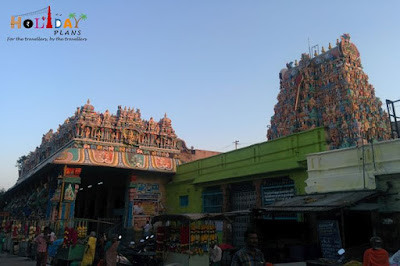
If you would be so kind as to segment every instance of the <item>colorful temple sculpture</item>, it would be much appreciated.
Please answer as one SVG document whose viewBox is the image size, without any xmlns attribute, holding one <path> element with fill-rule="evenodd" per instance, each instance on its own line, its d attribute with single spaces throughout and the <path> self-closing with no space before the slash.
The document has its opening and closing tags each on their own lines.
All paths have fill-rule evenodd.
<svg viewBox="0 0 400 266">
<path fill-rule="evenodd" d="M 349 147 L 375 140 L 386 140 L 390 138 L 390 123 L 387 115 L 382 109 L 382 103 L 375 95 L 374 87 L 368 81 L 368 76 L 364 73 L 361 63 L 360 55 L 356 46 L 350 42 L 350 34 L 343 34 L 340 43 L 337 39 L 337 46 L 332 48 L 330 44 L 326 52 L 322 46 L 322 54 L 316 54 L 311 58 L 309 54 L 303 54 L 299 62 L 287 64 L 287 68 L 280 71 L 280 91 L 277 98 L 278 102 L 275 106 L 269 130 L 266 137 L 270 140 L 317 127 L 323 126 L 328 128 L 330 144 L 330 149 L 335 149 Z"/>
<path fill-rule="evenodd" d="M 18 160 L 19 176 L 16 185 L 8 191 L 9 202 L 5 210 L 10 212 L 12 217 L 56 221 L 64 221 L 76 217 L 90 219 L 104 218 L 117 220 L 127 227 L 137 223 L 141 226 L 153 216 L 165 212 L 165 186 L 170 180 L 178 164 L 217 154 L 216 152 L 188 149 L 184 141 L 178 138 L 167 115 L 158 121 L 152 119 L 143 120 L 139 109 L 123 108 L 119 106 L 116 114 L 111 114 L 108 110 L 103 113 L 97 112 L 88 100 L 87 104 L 78 108 L 73 116 L 66 119 L 56 132 L 50 131 L 43 135 L 41 145 L 32 152 Z"/>
<path fill-rule="evenodd" d="M 84 154 L 76 153 L 76 151 L 88 150 L 93 163 L 98 163 L 113 166 L 118 165 L 128 167 L 141 168 L 145 167 L 144 161 L 139 160 L 145 155 L 153 155 L 162 158 L 167 158 L 171 162 L 179 157 L 182 151 L 188 151 L 183 141 L 178 138 L 171 125 L 171 120 L 165 115 L 158 123 L 151 117 L 149 121 L 141 119 L 141 114 L 139 109 L 136 110 L 119 107 L 116 115 L 111 115 L 107 109 L 104 113 L 99 113 L 94 111 L 94 107 L 89 102 L 82 107 L 77 109 L 74 116 L 66 119 L 64 123 L 60 125 L 56 132 L 50 131 L 43 135 L 41 145 L 33 152 L 28 155 L 21 164 L 21 172 L 18 182 L 23 180 L 39 165 L 61 149 L 69 148 L 69 150 L 65 150 L 55 158 L 54 163 L 72 163 L 85 164 L 85 158 L 79 156 Z M 123 158 L 123 162 L 117 161 L 118 157 L 112 156 L 121 151 L 134 156 L 129 158 Z M 162 166 L 160 170 L 172 170 L 175 165 L 174 163 Z"/>
</svg>

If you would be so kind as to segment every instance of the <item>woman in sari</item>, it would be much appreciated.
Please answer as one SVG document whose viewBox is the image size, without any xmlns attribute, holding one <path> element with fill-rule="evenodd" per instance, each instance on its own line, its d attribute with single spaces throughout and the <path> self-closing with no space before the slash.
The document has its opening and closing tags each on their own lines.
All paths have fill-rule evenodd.
<svg viewBox="0 0 400 266">
<path fill-rule="evenodd" d="M 89 238 L 86 246 L 85 251 L 81 264 L 83 266 L 91 266 L 93 262 L 95 253 L 96 243 L 97 240 L 95 236 L 96 236 L 96 233 L 92 231 Z"/>
</svg>

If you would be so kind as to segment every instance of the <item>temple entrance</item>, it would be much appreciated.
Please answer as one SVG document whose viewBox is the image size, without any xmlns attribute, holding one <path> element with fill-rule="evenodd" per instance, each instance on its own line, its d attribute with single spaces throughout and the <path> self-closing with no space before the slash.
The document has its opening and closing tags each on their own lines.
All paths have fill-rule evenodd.
<svg viewBox="0 0 400 266">
<path fill-rule="evenodd" d="M 125 206 L 126 186 L 128 178 L 128 172 L 121 169 L 112 169 L 101 167 L 86 167 L 82 172 L 81 179 L 81 183 L 75 204 L 75 217 L 79 218 L 94 219 L 106 219 L 121 220 L 124 214 Z"/>
</svg>

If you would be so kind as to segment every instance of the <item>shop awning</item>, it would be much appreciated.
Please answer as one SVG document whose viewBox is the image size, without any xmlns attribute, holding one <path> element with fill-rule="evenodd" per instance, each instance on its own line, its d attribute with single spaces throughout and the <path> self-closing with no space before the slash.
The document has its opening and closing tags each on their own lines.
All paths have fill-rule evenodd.
<svg viewBox="0 0 400 266">
<path fill-rule="evenodd" d="M 160 215 L 153 217 L 151 222 L 154 223 L 160 221 L 164 222 L 167 221 L 174 221 L 189 222 L 203 220 L 223 220 L 227 218 L 224 214 L 220 213 L 189 213 L 185 214 L 166 214 Z"/>
<path fill-rule="evenodd" d="M 252 211 L 249 209 L 245 210 L 241 210 L 228 212 L 223 213 L 223 215 L 229 218 L 240 216 L 246 216 L 251 215 Z"/>
<path fill-rule="evenodd" d="M 258 214 L 273 212 L 295 212 L 299 213 L 310 212 L 318 212 L 329 211 L 335 209 L 340 209 L 350 207 L 355 205 L 359 202 L 366 199 L 378 196 L 381 192 L 375 191 L 368 190 L 370 191 L 359 191 L 339 192 L 312 194 L 292 197 L 281 201 L 277 201 L 270 205 L 264 206 L 263 208 L 255 209 L 255 213 Z"/>
<path fill-rule="evenodd" d="M 238 211 L 234 211 L 222 213 L 197 213 L 175 214 L 164 214 L 153 217 L 151 222 L 154 223 L 160 221 L 174 221 L 189 222 L 203 220 L 226 220 L 230 221 L 233 218 L 239 216 L 244 216 L 251 215 L 251 210 L 242 210 Z"/>
</svg>

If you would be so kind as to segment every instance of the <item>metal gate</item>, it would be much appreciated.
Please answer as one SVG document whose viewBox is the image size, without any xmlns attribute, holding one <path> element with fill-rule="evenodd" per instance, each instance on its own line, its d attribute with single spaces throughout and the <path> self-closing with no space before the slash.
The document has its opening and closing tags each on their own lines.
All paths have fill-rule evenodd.
<svg viewBox="0 0 400 266">
<path fill-rule="evenodd" d="M 255 207 L 256 203 L 256 193 L 254 188 L 251 183 L 243 183 L 237 184 L 232 185 L 231 190 L 231 211 L 246 210 L 251 209 Z M 246 230 L 250 224 L 250 216 L 241 216 L 235 218 L 232 225 L 233 237 L 233 245 L 236 247 L 242 247 L 245 245 L 244 234 Z"/>
<path fill-rule="evenodd" d="M 264 180 L 263 184 L 261 188 L 262 200 L 262 205 L 265 206 L 272 204 L 278 201 L 284 200 L 295 196 L 295 182 L 288 177 L 282 177 L 280 178 L 271 178 Z M 272 219 L 279 220 L 297 220 L 297 213 L 282 213 L 278 215 L 267 214 L 262 217 L 268 220 Z"/>
</svg>

